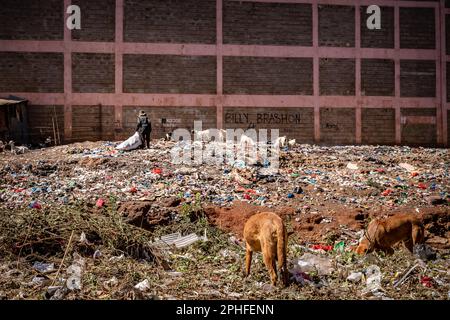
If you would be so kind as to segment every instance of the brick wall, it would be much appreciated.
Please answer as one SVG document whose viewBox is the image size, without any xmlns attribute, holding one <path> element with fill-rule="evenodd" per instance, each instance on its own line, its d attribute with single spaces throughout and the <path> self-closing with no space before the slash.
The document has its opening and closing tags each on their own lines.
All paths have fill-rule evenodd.
<svg viewBox="0 0 450 320">
<path fill-rule="evenodd" d="M 352 108 L 320 108 L 320 124 L 321 142 L 327 144 L 355 144 L 355 110 Z"/>
<path fill-rule="evenodd" d="M 374 29 L 372 30 L 368 29 L 366 23 L 367 19 L 370 15 L 366 13 L 367 9 L 367 6 L 360 6 L 360 13 L 361 41 L 361 48 L 394 48 L 394 7 L 380 7 L 381 11 L 381 29 Z"/>
<path fill-rule="evenodd" d="M 401 76 L 400 92 L 402 97 L 436 97 L 436 68 L 435 61 L 417 60 L 400 60 L 400 78 Z"/>
<path fill-rule="evenodd" d="M 202 126 L 203 130 L 211 128 L 216 128 L 216 108 L 212 107 L 143 107 L 123 106 L 123 121 L 124 129 L 123 136 L 128 137 L 135 132 L 136 128 L 138 114 L 140 110 L 144 110 L 147 114 L 151 122 L 152 128 L 151 139 L 165 137 L 165 134 L 173 131 L 178 128 L 183 128 L 191 131 L 194 127 L 194 121 L 202 121 Z"/>
<path fill-rule="evenodd" d="M 450 141 L 450 121 L 447 121 L 447 140 Z M 450 110 L 447 110 L 447 119 L 450 119 Z"/>
<path fill-rule="evenodd" d="M 216 44 L 216 0 L 124 0 L 124 40 L 130 47 L 132 42 L 155 43 Z M 223 44 L 252 45 L 312 46 L 312 5 L 299 3 L 244 2 L 223 0 Z M 217 80 L 217 56 L 152 54 L 123 54 L 123 93 L 216 94 Z M 313 58 L 284 58 L 248 56 L 223 56 L 223 94 L 288 95 L 313 95 Z M 0 46 L 0 92 L 64 93 L 64 53 L 3 52 Z M 63 0 L 36 1 L 32 0 L 2 0 L 0 12 L 0 40 L 63 40 L 64 20 Z M 80 93 L 115 93 L 115 53 L 78 53 L 72 53 L 72 86 L 74 100 L 80 101 Z M 80 0 L 71 2 L 81 7 L 81 30 L 73 30 L 71 48 L 80 49 L 78 41 L 113 42 L 115 38 L 115 0 Z M 318 5 L 319 46 L 353 48 L 355 44 L 355 6 L 333 5 Z M 436 47 L 434 9 L 400 7 L 400 47 L 410 49 L 432 49 Z M 73 105 L 72 131 L 74 140 L 91 139 L 109 139 L 114 137 L 114 108 L 110 106 L 85 106 Z M 355 60 L 351 58 L 319 58 L 319 94 L 323 96 L 338 95 L 355 96 Z M 436 97 L 436 65 L 434 61 L 414 60 L 401 60 L 401 97 Z M 361 58 L 361 95 L 366 96 L 394 96 L 394 60 Z M 350 108 L 321 108 L 320 115 L 321 141 L 327 143 L 355 143 L 355 110 Z M 245 113 L 258 119 L 258 114 L 300 114 L 300 122 L 281 126 L 282 133 L 303 142 L 312 142 L 314 134 L 313 106 L 306 108 L 264 108 L 224 107 L 223 122 L 227 112 Z M 145 109 L 158 121 L 173 119 L 167 123 L 158 122 L 155 137 L 176 126 L 191 126 L 194 118 L 204 119 L 211 128 L 216 125 L 216 108 L 149 107 Z M 395 136 L 394 109 L 381 109 L 382 103 L 378 108 L 362 109 L 362 143 L 393 143 Z M 381 30 L 369 30 L 366 26 L 366 6 L 360 6 L 361 48 L 394 48 L 394 7 L 381 7 Z M 402 143 L 409 144 L 421 142 L 428 144 L 436 140 L 436 134 L 428 135 L 437 126 L 428 124 L 402 124 Z M 134 131 L 135 114 L 141 107 L 124 107 L 123 139 Z M 33 125 L 33 134 L 39 137 L 48 133 L 48 119 L 42 122 L 35 104 L 32 114 L 39 122 Z M 445 23 L 446 52 L 450 54 L 450 20 L 448 16 Z M 431 110 L 403 109 L 402 114 L 410 112 L 427 113 Z M 41 112 L 46 116 L 53 106 L 44 105 Z M 270 48 L 263 53 L 278 54 L 278 48 Z M 450 87 L 447 80 L 447 101 L 450 101 Z M 450 63 L 447 63 L 447 79 L 450 79 Z M 29 48 L 40 50 L 44 43 Z M 62 106 L 57 106 L 57 110 L 62 116 Z M 354 52 L 349 49 L 342 54 Z M 331 54 L 337 50 L 329 49 Z"/>
<path fill-rule="evenodd" d="M 2 0 L 0 4 L 0 39 L 19 40 L 59 40 L 63 38 L 63 27 L 64 23 L 63 16 L 63 0 L 47 0 L 43 1 L 29 0 Z"/>
<path fill-rule="evenodd" d="M 124 41 L 129 42 L 155 42 L 178 43 L 216 43 L 216 23 L 215 19 L 216 5 L 216 0 L 148 0 L 144 1 L 134 0 L 125 0 L 124 21 Z"/>
<path fill-rule="evenodd" d="M 82 92 L 101 93 L 114 92 L 115 80 L 115 63 L 113 54 L 103 54 L 81 53 L 72 53 L 72 88 L 73 92 Z"/>
<path fill-rule="evenodd" d="M 0 52 L 0 92 L 63 92 L 63 54 L 59 53 L 34 53 L 12 52 Z"/>
<path fill-rule="evenodd" d="M 73 141 L 84 141 L 88 140 L 92 141 L 103 140 L 110 140 L 114 139 L 114 110 L 113 106 L 95 105 L 97 106 L 72 106 L 72 129 Z"/>
<path fill-rule="evenodd" d="M 123 59 L 124 71 L 124 84 L 123 88 L 124 92 L 137 93 L 191 93 L 216 93 L 216 58 L 212 56 L 186 56 L 164 55 L 140 55 L 126 54 Z"/>
<path fill-rule="evenodd" d="M 394 96 L 395 92 L 395 66 L 393 60 L 377 59 L 362 59 L 361 62 L 361 94 L 367 96 Z"/>
<path fill-rule="evenodd" d="M 312 6 L 308 4 L 263 3 L 242 2 L 232 1 L 225 1 L 223 9 L 223 35 L 224 43 L 229 44 L 246 44 L 269 45 L 293 45 L 312 46 Z"/>
<path fill-rule="evenodd" d="M 401 125 L 401 133 L 402 143 L 415 146 L 416 145 L 436 145 L 436 124 L 407 123 Z M 401 108 L 401 116 L 403 117 L 407 116 L 420 117 L 436 117 L 436 110 L 434 109 Z"/>
<path fill-rule="evenodd" d="M 370 108 L 366 108 L 362 110 L 362 122 L 361 135 L 363 144 L 395 144 L 395 109 Z"/>
<path fill-rule="evenodd" d="M 322 46 L 349 47 L 354 47 L 355 35 L 355 15 L 353 6 L 319 5 L 319 45 Z"/>
<path fill-rule="evenodd" d="M 54 141 L 54 127 L 56 131 L 58 125 L 61 142 L 64 141 L 64 106 L 60 105 L 28 105 L 27 110 L 27 115 L 29 130 L 29 136 L 31 141 L 42 143 L 47 137 L 51 137 L 52 141 Z M 57 120 L 57 126 L 56 123 L 53 127 L 53 118 Z"/>
<path fill-rule="evenodd" d="M 115 0 L 77 0 L 72 3 L 79 6 L 81 11 L 81 29 L 74 29 L 72 32 L 72 40 L 93 41 L 114 41 L 115 37 Z"/>
<path fill-rule="evenodd" d="M 268 139 L 270 136 L 270 129 L 279 129 L 279 136 L 287 135 L 290 139 L 295 138 L 298 143 L 312 143 L 314 140 L 314 112 L 313 108 L 282 108 L 278 107 L 270 108 L 244 107 L 224 107 L 223 126 L 224 129 L 235 129 L 240 128 L 244 130 L 248 129 L 250 124 L 254 124 L 256 129 L 267 129 Z"/>
<path fill-rule="evenodd" d="M 319 69 L 320 74 L 319 78 L 320 86 L 320 95 L 355 95 L 355 59 L 341 59 L 321 58 Z"/>
<path fill-rule="evenodd" d="M 450 62 L 447 62 L 446 65 L 446 79 L 447 77 L 446 86 L 447 102 L 450 102 Z"/>
<path fill-rule="evenodd" d="M 403 48 L 430 49 L 435 49 L 435 21 L 434 10 L 431 8 L 400 8 L 400 47 Z"/>
<path fill-rule="evenodd" d="M 260 57 L 223 57 L 223 81 L 225 94 L 298 94 L 311 95 L 313 90 L 312 85 L 312 77 L 313 67 L 311 58 L 282 58 Z"/>
<path fill-rule="evenodd" d="M 445 17 L 445 30 L 446 54 L 449 55 L 450 55 L 450 16 L 448 13 Z"/>
</svg>

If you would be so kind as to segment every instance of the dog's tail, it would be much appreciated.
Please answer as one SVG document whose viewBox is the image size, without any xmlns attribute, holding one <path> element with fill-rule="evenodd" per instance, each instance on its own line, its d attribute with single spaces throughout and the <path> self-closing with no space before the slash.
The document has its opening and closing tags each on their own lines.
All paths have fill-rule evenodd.
<svg viewBox="0 0 450 320">
<path fill-rule="evenodd" d="M 288 284 L 287 257 L 286 258 L 287 239 L 287 234 L 282 220 L 281 222 L 277 227 L 277 249 L 278 267 L 281 272 L 282 281 L 285 286 Z"/>
</svg>

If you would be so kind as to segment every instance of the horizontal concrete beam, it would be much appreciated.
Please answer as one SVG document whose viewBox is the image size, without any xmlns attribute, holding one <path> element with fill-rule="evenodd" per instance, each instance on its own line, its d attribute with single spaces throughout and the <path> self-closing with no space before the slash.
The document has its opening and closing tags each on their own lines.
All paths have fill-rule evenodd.
<svg viewBox="0 0 450 320">
<path fill-rule="evenodd" d="M 225 107 L 314 107 L 315 96 L 293 95 L 226 95 L 220 96 L 204 94 L 145 94 L 141 93 L 137 94 L 133 93 L 71 93 L 71 105 L 96 105 L 100 104 L 104 105 L 157 106 L 179 106 L 184 107 L 207 106 L 214 107 L 217 103 L 221 103 Z M 359 98 L 353 96 L 320 96 L 316 98 L 320 107 L 337 108 L 352 107 L 356 107 L 358 98 L 363 108 L 393 108 L 396 106 L 403 108 L 435 108 L 439 103 L 437 98 L 401 98 L 378 96 L 363 96 Z M 35 93 L 15 92 L 13 93 L 0 93 L 0 96 L 6 96 L 10 94 L 28 99 L 30 104 L 35 105 L 62 105 L 66 102 L 64 93 Z"/>
<path fill-rule="evenodd" d="M 366 6 L 374 5 L 385 6 L 413 7 L 430 7 L 435 8 L 439 6 L 438 2 L 409 1 L 389 0 L 361 0 L 359 5 Z M 229 1 L 250 2 L 278 3 L 297 3 L 312 4 L 317 3 L 320 5 L 342 5 L 355 6 L 355 0 L 231 0 Z"/>
<path fill-rule="evenodd" d="M 135 43 L 80 42 L 76 41 L 65 42 L 69 45 L 72 52 L 98 53 L 149 54 L 168 55 L 198 55 L 215 56 L 217 52 L 216 45 L 186 44 Z M 318 47 L 318 56 L 324 58 L 356 58 L 360 49 L 361 58 L 395 59 L 393 58 L 406 59 L 433 60 L 439 59 L 440 55 L 439 50 L 420 49 L 399 49 L 397 53 L 396 49 L 361 48 L 362 49 L 338 47 Z M 251 56 L 274 57 L 313 57 L 316 49 L 314 47 L 292 46 L 252 45 L 223 45 L 223 56 Z M 64 41 L 39 41 L 17 40 L 0 40 L 0 52 L 64 52 Z"/>
</svg>

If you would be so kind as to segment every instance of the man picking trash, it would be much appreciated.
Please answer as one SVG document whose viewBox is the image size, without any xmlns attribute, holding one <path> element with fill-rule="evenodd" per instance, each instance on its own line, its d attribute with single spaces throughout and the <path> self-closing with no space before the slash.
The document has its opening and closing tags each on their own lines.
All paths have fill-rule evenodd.
<svg viewBox="0 0 450 320">
<path fill-rule="evenodd" d="M 148 150 L 150 142 L 151 124 L 145 112 L 146 111 L 141 110 L 139 114 L 138 119 L 136 131 L 139 133 L 142 143 L 141 148 L 142 148 L 146 147 Z"/>
</svg>

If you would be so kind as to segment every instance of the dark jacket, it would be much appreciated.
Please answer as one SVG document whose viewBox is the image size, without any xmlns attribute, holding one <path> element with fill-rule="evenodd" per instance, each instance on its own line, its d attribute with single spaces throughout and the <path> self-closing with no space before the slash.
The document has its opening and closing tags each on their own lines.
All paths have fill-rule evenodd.
<svg viewBox="0 0 450 320">
<path fill-rule="evenodd" d="M 151 127 L 151 123 L 149 120 L 147 116 L 139 116 L 137 121 L 137 125 L 136 130 L 137 131 L 141 133 L 150 133 L 152 128 Z"/>
</svg>

